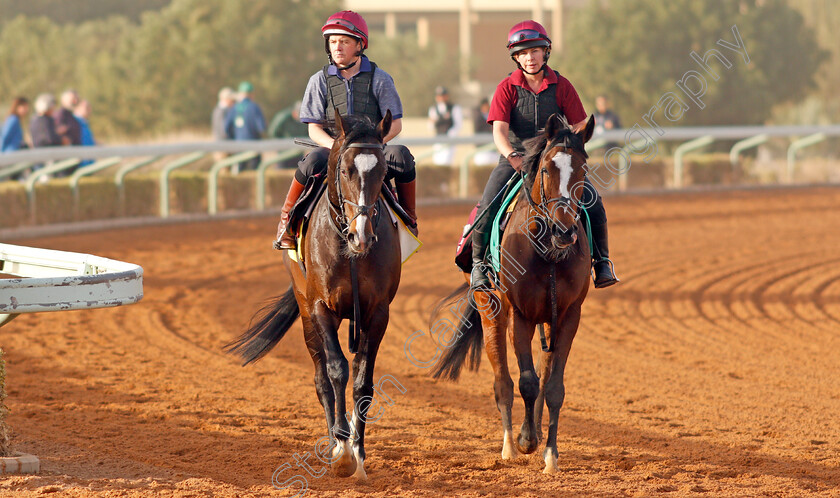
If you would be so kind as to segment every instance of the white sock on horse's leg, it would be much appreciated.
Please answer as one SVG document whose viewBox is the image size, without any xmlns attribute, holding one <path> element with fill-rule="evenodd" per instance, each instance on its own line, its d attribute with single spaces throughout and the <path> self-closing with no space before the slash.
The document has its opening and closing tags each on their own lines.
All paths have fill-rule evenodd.
<svg viewBox="0 0 840 498">
<path fill-rule="evenodd" d="M 505 430 L 503 437 L 502 459 L 513 459 L 518 456 L 518 452 L 514 443 L 511 431 Z"/>
</svg>

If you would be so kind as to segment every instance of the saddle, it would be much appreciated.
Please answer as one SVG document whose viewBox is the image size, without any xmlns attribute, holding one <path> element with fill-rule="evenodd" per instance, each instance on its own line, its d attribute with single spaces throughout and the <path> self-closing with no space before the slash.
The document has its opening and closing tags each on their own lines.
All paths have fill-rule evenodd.
<svg viewBox="0 0 840 498">
<path fill-rule="evenodd" d="M 492 268 L 496 272 L 500 272 L 500 254 L 502 237 L 512 213 L 518 201 L 518 195 L 522 188 L 523 182 L 521 179 L 510 187 L 504 196 L 501 204 L 490 225 L 490 237 L 485 262 L 489 262 L 488 268 Z M 455 264 L 465 273 L 470 273 L 472 269 L 472 234 L 474 223 L 478 210 L 477 204 L 471 212 L 456 250 Z M 581 205 L 580 209 L 583 211 L 584 227 L 589 234 L 589 218 L 585 208 Z M 589 235 L 590 254 L 594 254 L 592 246 L 592 239 Z"/>
<path fill-rule="evenodd" d="M 327 186 L 325 181 L 325 175 L 318 174 L 308 178 L 302 194 L 289 213 L 288 228 L 295 234 L 297 250 L 290 252 L 291 258 L 303 265 L 303 246 L 302 241 L 318 200 L 323 196 Z M 402 261 L 406 260 L 417 251 L 422 244 L 410 231 L 406 226 L 415 226 L 415 223 L 398 202 L 389 182 L 383 182 L 379 200 L 385 203 L 392 223 L 400 226 L 399 236 L 401 245 Z"/>
<path fill-rule="evenodd" d="M 490 225 L 490 243 L 488 251 L 491 261 L 499 261 L 499 251 L 501 239 L 508 221 L 517 201 L 517 195 L 521 189 L 522 182 L 520 179 L 516 184 L 512 185 L 504 196 L 503 200 Z M 477 204 L 471 212 L 461 238 L 456 249 L 455 263 L 463 272 L 468 273 L 472 270 L 472 233 L 479 206 Z"/>
</svg>

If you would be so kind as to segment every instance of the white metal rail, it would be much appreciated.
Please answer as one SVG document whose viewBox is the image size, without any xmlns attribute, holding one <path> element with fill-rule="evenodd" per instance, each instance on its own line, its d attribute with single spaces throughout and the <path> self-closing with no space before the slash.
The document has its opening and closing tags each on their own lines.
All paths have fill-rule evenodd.
<svg viewBox="0 0 840 498">
<path fill-rule="evenodd" d="M 142 268 L 137 265 L 86 254 L 34 248 L 0 243 L 0 274 L 23 278 L 0 278 L 0 326 L 22 313 L 51 311 L 87 309 L 119 306 L 138 302 L 143 298 Z"/>
</svg>

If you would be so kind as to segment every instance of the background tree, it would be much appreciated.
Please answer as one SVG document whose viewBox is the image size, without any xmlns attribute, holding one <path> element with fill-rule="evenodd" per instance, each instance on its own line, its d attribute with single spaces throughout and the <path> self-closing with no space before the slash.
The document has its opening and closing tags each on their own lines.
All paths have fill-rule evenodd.
<svg viewBox="0 0 840 498">
<path fill-rule="evenodd" d="M 402 102 L 405 114 L 411 116 L 425 116 L 429 107 L 434 101 L 434 90 L 436 86 L 441 85 L 452 87 L 458 82 L 458 59 L 450 54 L 444 44 L 434 42 L 423 48 L 418 47 L 416 35 L 407 34 L 389 40 L 379 35 L 372 39 L 370 47 L 366 54 L 393 77 Z"/>
<path fill-rule="evenodd" d="M 46 17 L 59 24 L 74 23 L 120 15 L 127 17 L 136 22 L 142 13 L 149 10 L 158 10 L 169 4 L 173 0 L 85 0 L 81 1 L 59 0 L 0 0 L 0 23 L 21 15 L 32 17 Z"/>
<path fill-rule="evenodd" d="M 57 93 L 68 87 L 75 88 L 95 106 L 92 125 L 97 136 L 162 133 L 187 128 L 207 128 L 218 90 L 223 86 L 236 86 L 241 80 L 250 80 L 255 86 L 256 98 L 268 116 L 301 97 L 308 77 L 326 62 L 320 31 L 324 19 L 340 7 L 336 0 L 175 0 L 162 9 L 143 13 L 138 24 L 123 16 L 116 16 L 73 24 L 59 24 L 44 17 L 17 16 L 0 27 L 0 96 L 22 95 L 33 96 L 46 91 Z"/>
<path fill-rule="evenodd" d="M 773 119 L 775 122 L 800 124 L 811 123 L 835 123 L 840 122 L 840 71 L 840 2 L 832 0 L 789 0 L 790 6 L 801 13 L 807 26 L 813 33 L 821 48 L 832 54 L 820 67 L 816 75 L 817 89 L 809 94 L 803 101 L 779 106 L 774 113 Z"/>
<path fill-rule="evenodd" d="M 806 28 L 802 16 L 783 0 L 755 0 L 698 2 L 694 0 L 670 0 L 666 2 L 648 2 L 641 0 L 612 0 L 608 3 L 592 1 L 573 16 L 569 26 L 567 49 L 563 55 L 561 67 L 574 83 L 590 109 L 596 95 L 604 93 L 610 96 L 618 113 L 628 127 L 640 119 L 668 91 L 675 91 L 675 84 L 685 72 L 699 67 L 689 56 L 692 50 L 701 55 L 716 46 L 717 39 L 734 40 L 730 27 L 736 24 L 751 59 L 746 67 L 739 55 L 729 50 L 722 51 L 733 64 L 731 69 L 717 69 L 721 77 L 717 82 L 708 77 L 708 91 L 702 99 L 707 108 L 700 110 L 693 104 L 678 124 L 754 124 L 766 122 L 776 105 L 799 101 L 814 87 L 817 69 L 827 54 L 819 48 L 812 32 Z"/>
</svg>

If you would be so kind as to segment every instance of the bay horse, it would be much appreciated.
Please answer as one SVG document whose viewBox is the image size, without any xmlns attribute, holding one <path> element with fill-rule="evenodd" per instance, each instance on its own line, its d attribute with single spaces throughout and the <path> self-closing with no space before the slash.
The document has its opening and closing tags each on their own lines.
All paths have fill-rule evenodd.
<svg viewBox="0 0 840 498">
<path fill-rule="evenodd" d="M 284 256 L 284 262 L 292 278 L 292 283 L 284 295 L 276 298 L 255 315 L 248 330 L 236 340 L 226 346 L 227 351 L 240 355 L 246 365 L 264 356 L 282 337 L 299 316 L 302 322 L 305 341 L 315 367 L 315 388 L 325 413 L 331 453 L 327 460 L 336 476 L 366 479 L 364 442 L 366 414 L 373 401 L 374 390 L 373 375 L 377 353 L 389 321 L 389 306 L 397 291 L 401 273 L 400 246 L 397 229 L 391 222 L 380 193 L 388 169 L 381 148 L 393 122 L 390 110 L 376 126 L 369 118 L 352 116 L 342 117 L 335 111 L 337 135 L 329 155 L 326 181 L 327 189 L 314 208 L 303 242 L 303 259 L 306 268 Z M 352 419 L 348 424 L 345 395 L 350 372 L 338 336 L 340 323 L 346 319 L 350 320 L 351 335 L 349 348 L 355 355 L 353 362 L 353 402 Z"/>
<path fill-rule="evenodd" d="M 533 453 L 542 437 L 541 425 L 543 402 L 549 409 L 548 435 L 544 452 L 545 473 L 557 472 L 557 438 L 559 411 L 565 398 L 564 373 L 570 349 L 581 319 L 581 306 L 588 293 L 591 261 L 588 237 L 581 216 L 580 204 L 587 169 L 584 145 L 592 135 L 595 121 L 591 116 L 585 127 L 576 133 L 563 118 L 555 114 L 550 117 L 543 133 L 525 142 L 526 150 L 522 170 L 524 180 L 519 202 L 515 205 L 501 241 L 500 266 L 495 291 L 471 289 L 466 283 L 439 303 L 432 314 L 433 321 L 448 303 L 459 302 L 467 305 L 454 307 L 459 318 L 448 348 L 438 361 L 431 374 L 436 378 L 458 379 L 463 364 L 469 354 L 471 369 L 477 369 L 483 342 L 494 371 L 494 394 L 504 429 L 502 459 L 512 459 L 519 453 Z M 508 328 L 520 371 L 519 390 L 525 404 L 525 418 L 517 440 L 513 438 L 511 415 L 513 400 L 513 384 L 508 367 L 506 334 Z M 540 376 L 535 370 L 531 346 L 537 324 L 541 331 L 542 354 Z M 547 339 L 542 335 L 545 328 L 549 331 Z"/>
</svg>

